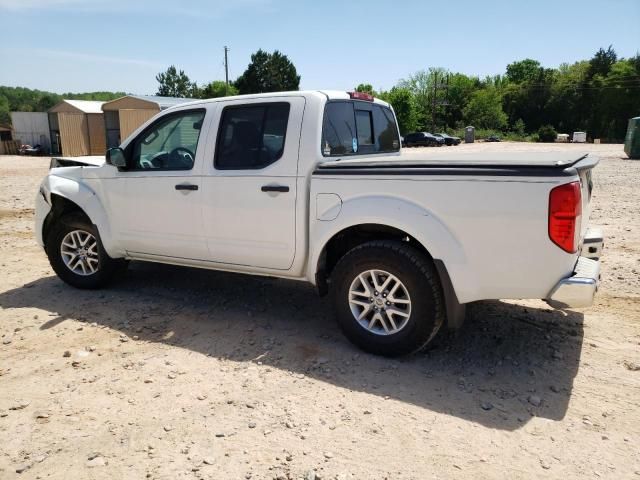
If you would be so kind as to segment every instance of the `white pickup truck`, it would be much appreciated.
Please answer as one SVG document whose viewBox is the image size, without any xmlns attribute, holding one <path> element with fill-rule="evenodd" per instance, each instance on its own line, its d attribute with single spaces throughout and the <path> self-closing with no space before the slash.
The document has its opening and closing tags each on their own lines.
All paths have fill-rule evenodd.
<svg viewBox="0 0 640 480">
<path fill-rule="evenodd" d="M 589 307 L 598 286 L 602 233 L 587 229 L 592 186 L 591 170 L 599 161 L 589 156 L 572 154 L 489 154 L 418 160 L 402 156 L 395 114 L 388 104 L 358 92 L 308 91 L 230 97 L 182 104 L 159 113 L 104 157 L 55 158 L 36 198 L 36 234 L 59 278 L 80 289 L 105 286 L 131 259 L 302 280 L 315 284 L 321 294 L 331 293 L 337 319 L 346 336 L 361 348 L 381 355 L 401 355 L 418 350 L 428 343 L 444 323 L 453 329 L 461 325 L 466 303 L 486 299 L 545 299 L 555 308 Z"/>
</svg>

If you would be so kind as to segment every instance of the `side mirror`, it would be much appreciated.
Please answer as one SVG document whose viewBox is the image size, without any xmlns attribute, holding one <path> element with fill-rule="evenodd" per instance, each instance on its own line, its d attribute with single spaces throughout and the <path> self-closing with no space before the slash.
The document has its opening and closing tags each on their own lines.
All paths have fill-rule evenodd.
<svg viewBox="0 0 640 480">
<path fill-rule="evenodd" d="M 123 168 L 127 166 L 126 158 L 123 150 L 118 147 L 110 148 L 106 153 L 106 163 L 114 166 L 118 168 Z"/>
</svg>

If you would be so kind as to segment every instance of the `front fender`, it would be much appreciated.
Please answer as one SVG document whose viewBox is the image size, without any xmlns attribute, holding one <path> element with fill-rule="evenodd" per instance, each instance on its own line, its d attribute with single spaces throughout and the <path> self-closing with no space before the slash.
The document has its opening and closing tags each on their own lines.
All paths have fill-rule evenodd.
<svg viewBox="0 0 640 480">
<path fill-rule="evenodd" d="M 110 225 L 106 211 L 102 203 L 94 190 L 87 185 L 80 179 L 70 178 L 53 175 L 49 175 L 43 182 L 43 186 L 49 197 L 49 204 L 52 204 L 51 195 L 56 195 L 64 198 L 74 203 L 88 216 L 90 220 L 98 229 L 103 246 L 105 250 L 113 259 L 122 256 L 118 251 L 113 241 L 113 237 Z"/>
<path fill-rule="evenodd" d="M 367 224 L 378 224 L 401 230 L 417 240 L 430 254 L 434 259 L 441 260 L 447 269 L 454 289 L 459 298 L 465 298 L 475 283 L 475 279 L 469 278 L 470 272 L 466 255 L 459 240 L 443 221 L 427 209 L 415 203 L 400 198 L 387 196 L 367 196 L 353 197 L 345 201 L 339 214 L 333 221 L 323 221 L 312 218 L 310 228 L 311 245 L 307 275 L 310 280 L 315 279 L 318 262 L 325 247 L 334 236 L 347 228 Z"/>
</svg>

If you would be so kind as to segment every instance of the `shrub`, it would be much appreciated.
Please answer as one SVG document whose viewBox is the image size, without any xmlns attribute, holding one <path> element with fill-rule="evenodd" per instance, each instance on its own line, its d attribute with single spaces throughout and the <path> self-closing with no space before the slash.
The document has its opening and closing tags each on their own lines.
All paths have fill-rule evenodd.
<svg viewBox="0 0 640 480">
<path fill-rule="evenodd" d="M 547 143 L 555 141 L 557 137 L 557 133 L 553 126 L 549 125 L 544 125 L 539 128 L 538 133 L 539 141 Z"/>
</svg>

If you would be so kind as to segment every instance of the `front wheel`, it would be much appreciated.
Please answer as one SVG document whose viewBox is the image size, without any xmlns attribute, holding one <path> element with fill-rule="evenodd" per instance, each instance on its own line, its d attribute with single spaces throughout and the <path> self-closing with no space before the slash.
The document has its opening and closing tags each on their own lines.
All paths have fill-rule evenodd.
<svg viewBox="0 0 640 480">
<path fill-rule="evenodd" d="M 444 321 L 444 305 L 442 289 L 434 265 L 428 257 L 405 243 L 393 241 L 373 241 L 355 247 L 340 260 L 333 273 L 331 284 L 334 307 L 338 323 L 345 334 L 354 344 L 371 353 L 387 356 L 395 356 L 407 354 L 421 350 L 431 341 Z"/>
<path fill-rule="evenodd" d="M 102 287 L 111 281 L 116 274 L 126 268 L 127 262 L 123 259 L 112 259 L 103 248 L 97 228 L 84 216 L 79 214 L 69 214 L 58 219 L 46 238 L 45 249 L 51 265 L 56 274 L 65 282 L 77 288 L 86 289 L 94 289 Z"/>
</svg>

